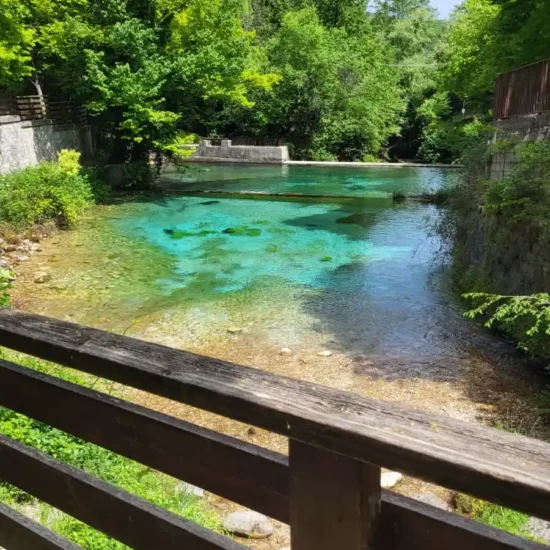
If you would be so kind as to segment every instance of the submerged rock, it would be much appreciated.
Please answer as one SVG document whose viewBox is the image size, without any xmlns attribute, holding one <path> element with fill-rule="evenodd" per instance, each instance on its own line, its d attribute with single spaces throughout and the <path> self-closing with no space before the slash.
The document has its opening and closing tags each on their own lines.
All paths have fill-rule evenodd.
<svg viewBox="0 0 550 550">
<path fill-rule="evenodd" d="M 221 202 L 218 200 L 208 200 L 210 201 L 205 201 L 198 204 L 202 205 L 211 205 L 218 204 Z"/>
<path fill-rule="evenodd" d="M 36 273 L 33 279 L 34 283 L 40 284 L 44 283 L 49 282 L 52 278 L 51 274 L 44 272 L 38 272 L 40 273 Z"/>
<path fill-rule="evenodd" d="M 245 226 L 234 228 L 227 228 L 222 232 L 225 234 L 244 236 L 257 236 L 261 235 L 262 230 L 260 228 L 256 228 Z"/>
<path fill-rule="evenodd" d="M 236 535 L 249 538 L 261 539 L 266 538 L 272 535 L 274 530 L 273 526 L 267 517 L 254 511 L 244 511 L 242 512 L 235 512 L 228 515 L 224 521 L 223 528 L 230 533 Z"/>
<path fill-rule="evenodd" d="M 231 334 L 237 334 L 242 332 L 243 330 L 242 328 L 236 327 L 231 327 L 226 330 Z"/>
<path fill-rule="evenodd" d="M 282 348 L 280 351 L 281 356 L 282 355 L 290 355 L 292 354 L 292 350 L 290 348 L 286 347 Z"/>
<path fill-rule="evenodd" d="M 330 357 L 332 355 L 332 351 L 326 350 L 318 353 L 317 355 L 321 357 Z"/>
</svg>

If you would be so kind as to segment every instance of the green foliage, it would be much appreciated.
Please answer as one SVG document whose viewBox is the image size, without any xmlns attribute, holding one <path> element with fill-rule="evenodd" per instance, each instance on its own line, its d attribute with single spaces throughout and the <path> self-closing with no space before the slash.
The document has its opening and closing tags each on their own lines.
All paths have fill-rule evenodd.
<svg viewBox="0 0 550 550">
<path fill-rule="evenodd" d="M 20 0 L 0 0 L 0 86 L 4 86 L 18 81 L 32 73 L 30 64 L 31 58 L 30 52 L 34 42 L 35 33 L 32 29 L 25 26 L 24 21 L 26 9 Z"/>
<path fill-rule="evenodd" d="M 75 152 L 63 151 L 59 155 L 59 162 L 44 162 L 37 166 L 23 169 L 0 177 L 0 219 L 18 226 L 28 226 L 42 223 L 52 220 L 61 227 L 67 227 L 73 225 L 87 206 L 92 202 L 92 189 L 89 179 L 81 173 L 78 161 L 79 154 Z"/>
<path fill-rule="evenodd" d="M 221 527 L 219 520 L 201 501 L 177 489 L 177 480 L 104 449 L 5 408 L 0 408 L 0 433 L 33 447 L 61 461 L 83 470 L 90 474 L 208 528 L 219 531 Z M 61 515 L 52 521 L 51 528 L 59 534 L 89 550 L 119 550 L 126 547 L 80 522 L 68 516 Z M 26 367 L 111 394 L 115 385 L 107 381 L 92 378 L 54 364 L 32 358 L 5 350 L 0 350 L 0 357 L 14 361 Z M 47 506 L 38 504 L 31 496 L 8 484 L 0 483 L 0 500 L 11 505 L 32 504 L 40 509 L 42 517 L 46 519 L 51 509 Z"/>
<path fill-rule="evenodd" d="M 486 319 L 485 326 L 497 328 L 515 338 L 522 349 L 545 357 L 550 357 L 550 294 L 542 293 L 526 296 L 506 296 L 483 293 L 468 293 L 463 296 L 473 301 L 475 306 L 465 314 L 471 318 L 483 315 Z"/>
<path fill-rule="evenodd" d="M 504 531 L 520 536 L 527 537 L 526 524 L 529 520 L 529 516 L 501 506 L 486 502 L 468 495 L 459 493 L 455 497 L 455 506 L 458 512 L 468 516 L 477 521 Z"/>
<path fill-rule="evenodd" d="M 9 270 L 4 268 L 0 268 L 0 307 L 4 307 L 8 306 L 10 302 L 9 291 L 11 288 L 11 283 L 14 278 L 14 274 Z"/>
</svg>

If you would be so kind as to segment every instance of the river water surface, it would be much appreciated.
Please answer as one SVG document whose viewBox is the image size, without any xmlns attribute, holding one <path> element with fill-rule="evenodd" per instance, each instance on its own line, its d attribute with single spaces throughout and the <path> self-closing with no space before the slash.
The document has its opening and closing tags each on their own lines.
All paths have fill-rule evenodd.
<svg viewBox="0 0 550 550">
<path fill-rule="evenodd" d="M 449 289 L 447 268 L 440 255 L 441 243 L 430 229 L 440 216 L 436 206 L 409 201 L 396 205 L 391 198 L 394 192 L 416 194 L 450 185 L 451 171 L 420 168 L 337 168 L 286 166 L 216 165 L 195 167 L 190 173 L 166 173 L 162 181 L 168 192 L 156 200 L 128 202 L 93 209 L 75 230 L 63 232 L 43 244 L 43 251 L 22 266 L 14 297 L 17 305 L 33 311 L 201 353 L 471 421 L 521 414 L 536 382 L 510 347 L 463 315 L 463 306 Z M 215 191 L 320 194 L 324 199 L 275 199 L 217 195 Z M 240 425 L 198 413 L 193 419 L 241 437 L 248 437 Z M 33 283 L 36 272 L 49 272 L 51 279 L 46 285 Z M 266 435 L 265 443 L 277 447 L 280 443 Z M 188 417 L 191 413 L 179 409 L 178 414 Z"/>
</svg>

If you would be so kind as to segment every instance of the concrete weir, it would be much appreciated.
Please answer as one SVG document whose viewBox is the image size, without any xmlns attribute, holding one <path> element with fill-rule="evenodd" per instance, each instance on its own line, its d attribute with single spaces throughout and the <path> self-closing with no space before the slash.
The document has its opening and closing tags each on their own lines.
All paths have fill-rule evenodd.
<svg viewBox="0 0 550 550">
<path fill-rule="evenodd" d="M 264 146 L 232 145 L 232 140 L 221 140 L 219 145 L 212 145 L 212 140 L 203 140 L 199 145 L 195 154 L 192 159 L 193 161 L 212 162 L 239 162 L 262 163 L 280 163 L 287 162 L 289 158 L 288 150 L 287 146 Z"/>
</svg>

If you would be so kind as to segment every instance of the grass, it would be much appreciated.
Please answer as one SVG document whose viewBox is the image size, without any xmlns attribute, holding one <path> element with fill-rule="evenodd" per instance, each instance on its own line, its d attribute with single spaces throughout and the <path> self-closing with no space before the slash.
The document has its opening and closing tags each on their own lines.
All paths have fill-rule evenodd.
<svg viewBox="0 0 550 550">
<path fill-rule="evenodd" d="M 221 532 L 221 522 L 203 501 L 180 490 L 178 480 L 119 455 L 8 409 L 0 407 L 0 433 L 37 449 L 55 458 L 168 510 L 215 531 Z M 0 482 L 0 501 L 40 519 L 58 534 L 89 550 L 119 550 L 127 547 L 69 516 L 59 513 L 46 504 L 35 499 L 30 495 L 6 483 Z M 0 348 L 0 357 L 41 372 L 81 385 L 121 397 L 124 387 L 108 381 L 82 374 L 76 371 Z"/>
</svg>

